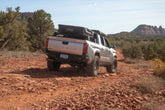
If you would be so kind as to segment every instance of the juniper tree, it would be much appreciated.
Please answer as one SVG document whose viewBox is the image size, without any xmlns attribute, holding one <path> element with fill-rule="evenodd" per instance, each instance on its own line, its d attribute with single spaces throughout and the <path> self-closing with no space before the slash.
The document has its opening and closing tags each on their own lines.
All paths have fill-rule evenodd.
<svg viewBox="0 0 165 110">
<path fill-rule="evenodd" d="M 26 37 L 28 36 L 26 32 L 26 26 L 22 24 L 24 24 L 24 22 L 18 20 L 20 20 L 20 14 L 19 10 L 20 8 L 18 7 L 14 9 L 16 10 L 14 11 L 13 12 L 12 8 L 7 8 L 7 12 L 5 12 L 1 11 L 0 14 L 0 41 L 1 39 L 0 44 L 0 50 L 5 49 L 3 48 L 7 48 L 9 50 L 23 49 L 23 50 L 28 48 L 26 44 Z"/>
<path fill-rule="evenodd" d="M 34 12 L 33 17 L 28 19 L 28 26 L 29 30 L 28 33 L 30 36 L 31 37 L 27 40 L 29 40 L 31 44 L 31 48 L 33 51 L 40 50 L 44 50 L 45 46 L 46 37 L 49 35 L 54 34 L 52 33 L 56 30 L 54 30 L 54 26 L 52 21 L 51 19 L 51 15 L 47 13 L 43 10 L 36 10 L 38 11 Z"/>
</svg>

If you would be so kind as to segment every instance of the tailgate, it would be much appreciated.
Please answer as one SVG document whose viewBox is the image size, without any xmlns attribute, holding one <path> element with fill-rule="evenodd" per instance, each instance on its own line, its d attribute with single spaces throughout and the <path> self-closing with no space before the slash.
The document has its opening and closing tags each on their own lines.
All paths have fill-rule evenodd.
<svg viewBox="0 0 165 110">
<path fill-rule="evenodd" d="M 78 40 L 66 38 L 54 37 L 47 37 L 49 38 L 48 43 L 48 50 L 50 51 L 54 51 L 64 53 L 79 55 L 82 55 L 83 53 L 83 49 L 84 43 L 85 41 Z"/>
</svg>

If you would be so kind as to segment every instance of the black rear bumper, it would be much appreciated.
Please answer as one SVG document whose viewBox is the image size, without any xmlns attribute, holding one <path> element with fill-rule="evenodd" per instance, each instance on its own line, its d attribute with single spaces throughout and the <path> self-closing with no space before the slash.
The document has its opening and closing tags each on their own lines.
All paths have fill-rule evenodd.
<svg viewBox="0 0 165 110">
<path fill-rule="evenodd" d="M 62 53 L 58 52 L 48 51 L 46 48 L 46 53 L 48 57 L 47 61 L 48 60 L 52 60 L 65 64 L 83 64 L 81 63 L 86 64 L 87 64 L 88 60 L 88 58 L 86 54 L 80 55 L 75 55 L 66 53 Z M 68 58 L 67 59 L 63 58 L 60 57 L 61 53 L 62 54 L 68 55 Z"/>
</svg>

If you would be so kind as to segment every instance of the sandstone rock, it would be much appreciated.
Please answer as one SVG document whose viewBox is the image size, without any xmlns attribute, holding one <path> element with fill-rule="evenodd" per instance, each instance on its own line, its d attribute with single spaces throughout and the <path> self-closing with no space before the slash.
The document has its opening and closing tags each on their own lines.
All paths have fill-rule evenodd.
<svg viewBox="0 0 165 110">
<path fill-rule="evenodd" d="M 118 96 L 120 96 L 120 93 L 118 92 L 115 94 Z"/>
<path fill-rule="evenodd" d="M 118 74 L 115 73 L 113 73 L 109 75 L 113 76 L 116 76 Z"/>
<path fill-rule="evenodd" d="M 24 75 L 25 78 L 30 78 L 30 75 Z"/>
<path fill-rule="evenodd" d="M 142 103 L 142 101 L 137 98 L 134 98 L 134 102 L 135 101 L 138 103 Z"/>
<path fill-rule="evenodd" d="M 106 77 L 109 77 L 110 74 L 105 74 Z"/>
<path fill-rule="evenodd" d="M 0 81 L 1 80 L 7 79 L 7 77 L 0 77 Z"/>
<path fill-rule="evenodd" d="M 14 110 L 22 110 L 18 107 L 14 107 Z"/>
<path fill-rule="evenodd" d="M 165 29 L 160 26 L 159 28 L 156 26 L 144 25 L 140 25 L 131 32 L 138 33 L 148 35 L 165 35 Z"/>
<path fill-rule="evenodd" d="M 81 89 L 86 89 L 86 87 L 82 87 Z"/>
<path fill-rule="evenodd" d="M 127 98 L 128 98 L 128 95 L 124 94 L 124 97 Z"/>
<path fill-rule="evenodd" d="M 143 98 L 141 97 L 135 97 L 138 98 L 136 99 L 143 100 Z"/>
<path fill-rule="evenodd" d="M 145 101 L 149 100 L 148 96 L 146 95 L 144 95 L 143 98 Z"/>
<path fill-rule="evenodd" d="M 23 90 L 25 88 L 23 87 L 18 87 L 17 90 Z"/>
</svg>

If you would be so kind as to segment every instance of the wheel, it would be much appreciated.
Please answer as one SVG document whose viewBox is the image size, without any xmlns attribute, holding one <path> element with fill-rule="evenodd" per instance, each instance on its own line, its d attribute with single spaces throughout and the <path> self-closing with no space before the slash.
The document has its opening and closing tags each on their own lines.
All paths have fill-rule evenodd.
<svg viewBox="0 0 165 110">
<path fill-rule="evenodd" d="M 112 65 L 106 67 L 108 73 L 115 73 L 117 69 L 117 59 L 114 60 Z"/>
<path fill-rule="evenodd" d="M 87 66 L 87 71 L 90 76 L 96 76 L 98 74 L 99 66 L 99 58 L 100 57 L 96 56 L 94 57 L 94 61 L 90 64 Z"/>
<path fill-rule="evenodd" d="M 47 61 L 47 65 L 49 70 L 53 70 L 58 71 L 60 67 L 61 63 L 59 62 L 51 61 Z"/>
</svg>

